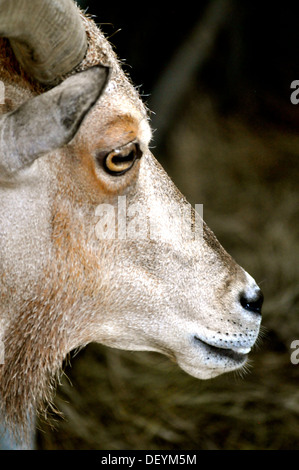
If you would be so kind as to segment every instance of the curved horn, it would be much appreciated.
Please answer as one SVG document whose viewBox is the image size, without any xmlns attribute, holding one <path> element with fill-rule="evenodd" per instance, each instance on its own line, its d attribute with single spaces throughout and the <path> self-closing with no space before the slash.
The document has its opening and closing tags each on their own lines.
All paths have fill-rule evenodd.
<svg viewBox="0 0 299 470">
<path fill-rule="evenodd" d="M 0 0 L 0 36 L 9 38 L 12 47 L 18 61 L 29 74 L 42 83 L 47 84 L 55 83 L 58 78 L 68 73 L 82 61 L 87 49 L 87 38 L 78 8 L 72 0 Z"/>
</svg>

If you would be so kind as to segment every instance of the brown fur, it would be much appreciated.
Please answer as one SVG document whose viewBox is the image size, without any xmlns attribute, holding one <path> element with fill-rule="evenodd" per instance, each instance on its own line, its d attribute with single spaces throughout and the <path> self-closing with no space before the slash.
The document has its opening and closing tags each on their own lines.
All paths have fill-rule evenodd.
<svg viewBox="0 0 299 470">
<path fill-rule="evenodd" d="M 213 340 L 227 343 L 230 330 L 232 346 L 248 347 L 235 342 L 234 337 L 248 334 L 254 340 L 258 330 L 259 320 L 240 317 L 238 295 L 249 282 L 245 274 L 226 253 L 210 230 L 205 225 L 203 244 L 184 244 L 179 236 L 171 243 L 166 235 L 173 234 L 165 222 L 162 232 L 162 240 L 134 240 L 125 244 L 103 240 L 99 244 L 95 232 L 95 208 L 102 202 L 114 202 L 120 194 L 129 194 L 132 202 L 142 203 L 144 208 L 163 206 L 162 218 L 175 202 L 185 205 L 185 200 L 147 149 L 141 164 L 137 162 L 131 170 L 119 179 L 105 173 L 96 163 L 97 151 L 109 151 L 139 138 L 140 144 L 145 146 L 150 133 L 143 126 L 146 113 L 136 91 L 121 70 L 112 48 L 90 18 L 82 17 L 88 34 L 89 47 L 85 58 L 72 74 L 99 63 L 112 66 L 111 80 L 113 93 L 106 90 L 106 94 L 87 116 L 76 136 L 69 145 L 43 157 L 38 173 L 34 173 L 30 183 L 22 181 L 22 191 L 28 185 L 35 206 L 41 194 L 31 193 L 37 184 L 36 175 L 43 177 L 47 187 L 44 191 L 48 198 L 41 209 L 48 213 L 37 228 L 38 243 L 43 235 L 41 226 L 48 237 L 45 250 L 39 259 L 28 259 L 34 266 L 32 278 L 23 286 L 15 273 L 19 283 L 6 281 L 3 269 L 1 273 L 2 295 L 6 301 L 13 296 L 14 312 L 9 320 L 5 338 L 5 362 L 0 368 L 0 388 L 2 411 L 9 425 L 26 436 L 26 424 L 33 419 L 35 410 L 43 410 L 43 403 L 52 399 L 55 380 L 59 374 L 64 357 L 71 350 L 93 341 L 98 341 L 113 347 L 159 351 L 173 358 L 189 373 L 197 374 L 199 353 L 194 339 L 201 324 L 206 335 L 214 333 Z M 42 88 L 30 81 L 15 61 L 7 42 L 2 41 L 0 70 L 7 81 L 26 91 L 24 98 L 43 92 Z M 228 358 L 224 365 L 219 361 L 206 372 L 207 364 L 203 362 L 204 378 L 208 378 L 231 368 Z M 26 228 L 22 248 L 31 247 Z M 19 272 L 23 275 L 27 268 L 23 263 Z M 189 328 L 184 337 L 181 331 L 185 325 Z M 25 221 L 34 228 L 35 220 Z M 190 355 L 191 334 L 194 346 Z M 212 326 L 208 317 L 214 314 Z M 140 166 L 144 169 L 137 178 Z M 252 279 L 251 290 L 256 289 Z M 227 279 L 232 282 L 228 288 Z"/>
<path fill-rule="evenodd" d="M 49 256 L 48 267 L 28 298 L 19 305 L 18 313 L 11 325 L 5 340 L 5 362 L 0 368 L 2 411 L 11 427 L 26 439 L 26 426 L 34 416 L 35 410 L 40 409 L 45 401 L 51 401 L 55 379 L 61 368 L 63 360 L 69 350 L 88 340 L 88 336 L 84 335 L 85 330 L 83 312 L 76 310 L 78 295 L 92 298 L 95 292 L 92 273 L 99 269 L 97 258 L 87 248 L 88 236 L 84 237 L 87 229 L 74 218 L 73 206 L 77 203 L 81 206 L 92 200 L 95 205 L 100 203 L 101 188 L 96 176 L 93 158 L 83 144 L 71 147 L 68 152 L 72 157 L 72 162 L 77 159 L 76 172 L 72 171 L 74 178 L 67 179 L 63 166 L 61 173 L 57 172 L 57 182 L 61 192 L 57 194 L 52 209 L 52 252 Z M 29 77 L 16 60 L 7 39 L 0 37 L 0 63 L 1 79 L 6 83 L 12 84 L 35 95 L 43 92 L 47 89 Z M 82 15 L 89 41 L 89 47 L 85 59 L 73 72 L 78 72 L 96 64 L 113 65 L 118 70 L 117 58 L 92 20 Z M 114 124 L 120 141 L 123 135 L 131 135 L 133 140 L 136 133 L 135 123 L 129 118 L 120 117 Z M 100 139 L 99 145 L 111 146 L 109 126 Z M 15 104 L 6 98 L 6 103 L 0 107 L 3 113 L 15 109 Z M 73 331 L 65 327 L 68 315 L 73 316 Z M 14 295 L 10 288 L 9 293 L 2 290 L 1 296 Z M 5 284 L 5 273 L 1 272 L 3 287 Z"/>
<path fill-rule="evenodd" d="M 29 417 L 33 419 L 36 409 L 41 410 L 45 401 L 51 402 L 55 381 L 61 369 L 63 360 L 69 351 L 92 340 L 88 331 L 92 324 L 92 313 L 89 317 L 89 322 L 86 326 L 86 319 L 82 305 L 88 305 L 88 310 L 93 310 L 93 299 L 100 296 L 100 290 L 95 278 L 95 272 L 100 272 L 100 268 L 97 253 L 90 249 L 90 238 L 94 237 L 93 230 L 89 230 L 76 214 L 76 202 L 69 200 L 66 193 L 57 195 L 52 208 L 52 251 L 49 257 L 48 267 L 36 287 L 32 291 L 29 298 L 22 302 L 18 314 L 10 328 L 5 343 L 5 362 L 0 373 L 3 398 L 5 405 L 5 413 L 10 424 L 22 430 L 26 439 L 26 426 L 22 429 Z"/>
<path fill-rule="evenodd" d="M 13 83 L 23 88 L 26 88 L 36 94 L 42 93 L 46 88 L 30 77 L 18 63 L 10 46 L 8 39 L 4 38 L 0 38 L 0 62 L 1 78 L 4 82 Z"/>
</svg>

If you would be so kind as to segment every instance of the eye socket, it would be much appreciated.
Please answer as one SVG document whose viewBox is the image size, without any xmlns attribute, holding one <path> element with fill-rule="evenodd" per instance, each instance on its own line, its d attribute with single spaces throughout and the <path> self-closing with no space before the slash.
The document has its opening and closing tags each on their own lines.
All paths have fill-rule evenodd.
<svg viewBox="0 0 299 470">
<path fill-rule="evenodd" d="M 132 142 L 124 146 L 114 150 L 105 156 L 103 163 L 104 168 L 106 172 L 114 176 L 118 176 L 122 175 L 128 171 L 132 168 L 136 160 L 141 157 L 141 152 L 139 146 L 136 142 Z"/>
</svg>

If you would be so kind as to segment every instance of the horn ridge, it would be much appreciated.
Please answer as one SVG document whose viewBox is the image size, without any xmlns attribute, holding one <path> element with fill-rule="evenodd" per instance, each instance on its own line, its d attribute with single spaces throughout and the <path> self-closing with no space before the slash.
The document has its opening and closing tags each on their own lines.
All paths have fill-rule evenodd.
<svg viewBox="0 0 299 470">
<path fill-rule="evenodd" d="M 0 0 L 0 36 L 9 38 L 14 53 L 18 61 L 27 73 L 41 83 L 49 85 L 58 83 L 60 79 L 71 71 L 83 60 L 87 50 L 87 38 L 79 9 L 72 0 Z"/>
</svg>

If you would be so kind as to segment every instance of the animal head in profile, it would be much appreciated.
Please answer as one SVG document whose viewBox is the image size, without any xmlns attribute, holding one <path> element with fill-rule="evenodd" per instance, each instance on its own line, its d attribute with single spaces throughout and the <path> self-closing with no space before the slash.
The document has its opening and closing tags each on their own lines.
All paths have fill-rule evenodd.
<svg viewBox="0 0 299 470">
<path fill-rule="evenodd" d="M 173 358 L 184 371 L 202 380 L 242 367 L 258 336 L 261 318 L 262 295 L 254 280 L 226 252 L 211 231 L 177 189 L 149 150 L 151 132 L 146 109 L 128 78 L 123 72 L 111 47 L 93 21 L 82 14 L 72 0 L 35 0 L 29 3 L 19 0 L 0 0 L 0 30 L 2 37 L 0 53 L 1 78 L 5 84 L 6 100 L 0 120 L 0 187 L 1 315 L 5 360 L 0 369 L 1 381 L 0 391 L 2 411 L 10 425 L 22 426 L 30 415 L 51 397 L 53 382 L 66 354 L 73 349 L 94 341 L 116 348 L 145 351 L 156 351 Z"/>
</svg>

